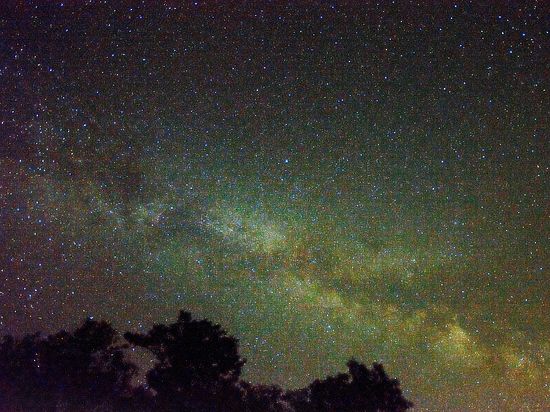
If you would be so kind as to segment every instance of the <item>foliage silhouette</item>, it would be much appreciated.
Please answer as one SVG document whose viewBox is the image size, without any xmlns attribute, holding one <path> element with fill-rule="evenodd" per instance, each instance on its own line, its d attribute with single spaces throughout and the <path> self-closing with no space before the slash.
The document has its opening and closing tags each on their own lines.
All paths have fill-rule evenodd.
<svg viewBox="0 0 550 412">
<path fill-rule="evenodd" d="M 282 388 L 275 385 L 252 385 L 246 382 L 240 382 L 244 392 L 244 409 L 248 412 L 284 412 L 295 411 Z"/>
<path fill-rule="evenodd" d="M 62 331 L 44 338 L 38 334 L 28 335 L 18 340 L 10 336 L 3 338 L 0 344 L 0 410 L 42 411 L 59 410 L 87 410 L 116 407 L 121 411 L 132 394 L 131 380 L 137 371 L 136 366 L 124 359 L 123 346 L 117 345 L 117 332 L 107 323 L 88 319 L 72 333 Z"/>
<path fill-rule="evenodd" d="M 366 412 L 385 411 L 393 411 L 397 412 L 404 411 L 412 407 L 412 403 L 403 397 L 398 380 L 389 378 L 381 364 L 374 363 L 372 370 L 352 359 L 347 364 L 350 373 L 341 373 L 333 377 L 328 377 L 323 380 L 316 380 L 305 389 L 300 390 L 293 394 L 293 405 L 296 411 L 303 412 L 315 411 L 324 412 L 334 411 L 349 412 L 362 411 Z"/>
<path fill-rule="evenodd" d="M 241 410 L 241 391 L 238 385 L 238 380 L 245 361 L 239 356 L 237 339 L 227 335 L 220 325 L 215 325 L 207 320 L 193 320 L 190 313 L 181 311 L 176 322 L 170 325 L 156 325 L 146 334 L 125 333 L 125 338 L 132 344 L 146 348 L 157 357 L 157 363 L 147 374 L 147 380 L 151 388 L 156 391 L 157 407 L 163 410 L 191 410 L 204 411 Z"/>
<path fill-rule="evenodd" d="M 348 362 L 348 372 L 315 381 L 305 388 L 286 392 L 278 386 L 254 385 L 239 379 L 246 360 L 240 358 L 237 339 L 229 335 L 218 325 L 206 320 L 194 320 L 190 313 L 181 311 L 175 323 L 169 325 L 155 324 L 147 334 L 127 333 L 123 336 L 132 345 L 145 348 L 155 356 L 156 362 L 146 375 L 147 385 L 133 386 L 132 381 L 137 374 L 137 367 L 125 358 L 125 350 L 130 346 L 118 344 L 118 334 L 110 324 L 88 319 L 72 333 L 64 331 L 45 337 L 38 334 L 27 335 L 21 338 L 6 336 L 0 340 L 0 411 L 123 411 L 242 412 L 286 412 L 339 411 L 344 412 L 405 411 L 413 405 L 404 398 L 397 380 L 389 378 L 380 364 L 374 364 L 371 369 L 353 359 Z"/>
</svg>

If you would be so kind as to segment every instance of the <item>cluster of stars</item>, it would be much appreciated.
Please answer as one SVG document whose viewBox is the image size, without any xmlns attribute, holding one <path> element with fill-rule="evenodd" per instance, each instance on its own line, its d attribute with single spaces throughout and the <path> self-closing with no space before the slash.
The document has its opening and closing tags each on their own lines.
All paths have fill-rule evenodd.
<svg viewBox="0 0 550 412">
<path fill-rule="evenodd" d="M 0 105 L 0 333 L 18 333 L 63 329 L 87 316 L 111 320 L 120 330 L 148 328 L 152 323 L 169 321 L 182 308 L 221 324 L 240 339 L 248 379 L 295 388 L 342 369 L 351 356 L 366 362 L 382 361 L 420 410 L 544 410 L 550 408 L 550 331 L 546 238 L 548 99 L 545 7 L 539 1 L 528 5 L 447 3 L 433 7 L 412 2 L 314 2 L 308 3 L 252 2 L 238 6 L 225 2 L 89 1 L 83 2 L 9 2 L 0 12 L 2 47 Z"/>
</svg>

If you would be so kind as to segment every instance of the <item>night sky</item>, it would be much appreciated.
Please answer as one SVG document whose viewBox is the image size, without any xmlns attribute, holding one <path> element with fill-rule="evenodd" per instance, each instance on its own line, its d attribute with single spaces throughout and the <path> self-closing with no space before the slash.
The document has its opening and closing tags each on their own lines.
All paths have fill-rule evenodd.
<svg viewBox="0 0 550 412">
<path fill-rule="evenodd" d="M 88 315 L 109 320 L 120 330 L 148 330 L 153 322 L 172 322 L 181 308 L 221 324 L 240 340 L 247 379 L 295 388 L 343 369 L 350 356 L 366 363 L 381 361 L 420 410 L 550 410 L 550 315 L 548 225 L 549 2 L 309 2 L 47 1 L 2 1 L 0 8 L 0 334 L 55 330 L 76 325 Z"/>
</svg>

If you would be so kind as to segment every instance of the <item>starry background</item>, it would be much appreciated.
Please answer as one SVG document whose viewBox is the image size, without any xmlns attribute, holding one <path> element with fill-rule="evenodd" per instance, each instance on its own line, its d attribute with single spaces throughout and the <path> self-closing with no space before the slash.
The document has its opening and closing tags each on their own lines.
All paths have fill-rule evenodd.
<svg viewBox="0 0 550 412">
<path fill-rule="evenodd" d="M 120 330 L 147 330 L 153 322 L 172 321 L 181 307 L 220 323 L 240 340 L 247 379 L 295 388 L 345 368 L 345 361 L 353 356 L 364 362 L 382 361 L 420 410 L 550 410 L 550 301 L 548 287 L 548 91 L 548 2 L 240 2 L 2 1 L 0 16 L 0 332 L 20 334 L 37 330 L 51 331 L 77 324 L 86 316 L 110 319 Z"/>
</svg>

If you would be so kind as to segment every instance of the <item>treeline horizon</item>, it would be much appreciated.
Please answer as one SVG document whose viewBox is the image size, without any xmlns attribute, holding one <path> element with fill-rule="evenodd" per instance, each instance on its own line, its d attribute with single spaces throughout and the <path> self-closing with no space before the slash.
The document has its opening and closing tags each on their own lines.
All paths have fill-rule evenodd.
<svg viewBox="0 0 550 412">
<path fill-rule="evenodd" d="M 88 318 L 73 332 L 62 331 L 46 336 L 39 332 L 18 337 L 7 335 L 0 338 L 0 411 L 24 412 L 29 411 L 106 411 L 257 412 L 291 412 L 336 411 L 343 412 L 406 411 L 414 405 L 404 397 L 398 380 L 388 377 L 382 364 L 374 363 L 370 368 L 352 358 L 347 363 L 348 372 L 315 380 L 306 387 L 287 391 L 277 385 L 252 384 L 240 378 L 245 361 L 239 354 L 238 340 L 219 326 L 206 319 L 195 320 L 190 313 L 182 310 L 174 324 L 156 324 L 146 333 L 127 332 L 121 335 L 109 322 Z M 139 372 L 138 366 L 127 358 L 127 350 L 140 347 L 152 354 L 156 363 L 145 373 L 146 384 L 133 384 Z"/>
</svg>

